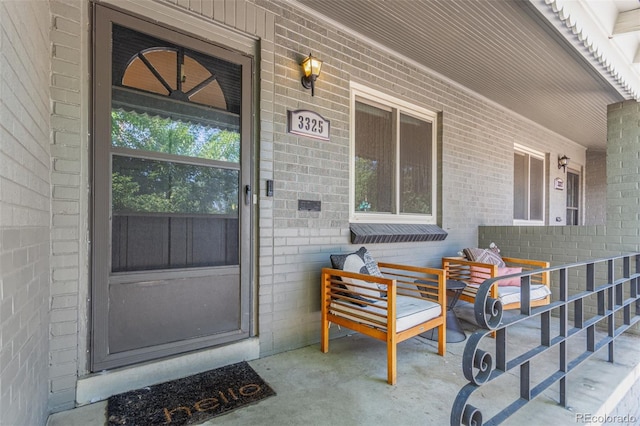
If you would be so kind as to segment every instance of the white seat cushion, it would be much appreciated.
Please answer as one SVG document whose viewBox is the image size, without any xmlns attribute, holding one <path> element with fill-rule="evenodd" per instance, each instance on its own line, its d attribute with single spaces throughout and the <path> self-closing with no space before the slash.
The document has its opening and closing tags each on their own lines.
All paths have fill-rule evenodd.
<svg viewBox="0 0 640 426">
<path fill-rule="evenodd" d="M 498 286 L 498 292 L 499 298 L 503 305 L 520 302 L 520 287 L 512 286 Z M 548 286 L 540 284 L 535 285 L 531 285 L 530 295 L 531 293 L 531 301 L 542 299 L 552 294 Z M 479 288 L 480 284 L 468 284 L 468 287 Z"/>
<path fill-rule="evenodd" d="M 425 322 L 440 315 L 442 311 L 441 307 L 438 303 L 425 299 L 420 299 L 399 295 L 396 298 L 396 331 L 402 331 L 421 323 Z M 386 329 L 380 325 L 380 321 L 385 321 L 379 315 L 387 316 L 386 303 L 382 301 L 376 303 L 385 307 L 382 308 L 377 306 L 369 306 L 357 307 L 348 303 L 331 302 L 331 313 L 376 327 Z M 341 312 L 335 312 L 337 308 Z M 366 318 L 372 319 L 368 322 Z"/>
<path fill-rule="evenodd" d="M 520 287 L 508 286 L 499 286 L 498 290 L 499 298 L 504 306 L 516 302 L 520 302 Z M 550 289 L 545 285 L 540 284 L 538 285 L 531 285 L 530 291 L 530 295 L 531 301 L 542 299 L 546 297 L 551 294 Z"/>
</svg>

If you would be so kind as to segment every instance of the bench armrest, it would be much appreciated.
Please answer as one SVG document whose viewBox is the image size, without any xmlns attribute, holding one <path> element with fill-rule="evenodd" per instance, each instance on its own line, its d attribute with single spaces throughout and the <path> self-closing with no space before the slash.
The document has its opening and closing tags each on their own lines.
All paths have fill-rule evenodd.
<svg viewBox="0 0 640 426">
<path fill-rule="evenodd" d="M 471 272 L 472 266 L 475 275 L 481 276 L 486 279 L 493 278 L 498 276 L 498 266 L 496 265 L 470 261 L 466 259 L 458 257 L 444 257 L 442 260 L 442 267 L 445 271 L 448 279 L 454 279 L 466 282 L 471 281 Z M 502 257 L 508 267 L 521 267 L 523 272 L 532 271 L 539 269 L 545 269 L 550 267 L 550 262 L 535 260 L 510 257 Z M 532 283 L 542 284 L 549 286 L 550 282 L 548 271 L 532 275 Z"/>
<path fill-rule="evenodd" d="M 375 301 L 381 301 L 390 302 L 397 295 L 419 298 L 427 298 L 439 304 L 446 309 L 446 295 L 445 274 L 442 269 L 387 263 L 381 263 L 377 265 L 384 276 L 380 277 L 329 268 L 322 268 L 322 280 L 324 291 L 329 293 L 333 300 L 342 300 L 360 304 L 371 304 L 359 299 L 363 298 Z M 386 296 L 371 296 L 371 284 L 364 284 L 371 283 L 378 285 L 386 286 Z M 342 278 L 349 278 L 366 282 L 361 284 L 349 284 L 349 290 L 344 284 Z"/>
</svg>

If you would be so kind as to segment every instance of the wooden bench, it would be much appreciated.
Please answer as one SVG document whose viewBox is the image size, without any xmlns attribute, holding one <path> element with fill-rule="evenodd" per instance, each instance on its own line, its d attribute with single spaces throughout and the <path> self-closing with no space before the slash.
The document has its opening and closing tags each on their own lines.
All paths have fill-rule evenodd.
<svg viewBox="0 0 640 426">
<path fill-rule="evenodd" d="M 446 278 L 466 282 L 467 286 L 460 296 L 460 299 L 474 304 L 479 285 L 486 279 L 498 277 L 498 265 L 470 261 L 460 257 L 444 257 L 442 261 L 442 269 L 446 270 Z M 549 272 L 541 272 L 531 276 L 531 307 L 542 306 L 550 303 L 550 285 Z M 503 309 L 520 309 L 520 287 L 503 287 L 495 285 L 491 287 L 490 297 L 501 301 Z M 508 267 L 521 267 L 523 273 L 531 270 L 549 268 L 550 263 L 546 261 L 502 257 Z"/>
<path fill-rule="evenodd" d="M 438 355 L 444 355 L 446 350 L 446 290 L 443 270 L 379 262 L 378 266 L 384 277 L 374 276 L 328 268 L 322 269 L 321 319 L 321 349 L 325 354 L 329 348 L 329 328 L 332 323 L 386 342 L 387 348 L 387 382 L 392 385 L 396 383 L 397 375 L 397 344 L 438 326 Z M 343 277 L 386 286 L 386 298 L 383 291 L 379 297 L 372 297 L 370 293 L 371 286 L 366 287 L 356 284 L 349 284 L 349 290 L 344 284 Z M 370 302 L 362 301 L 362 296 Z"/>
</svg>

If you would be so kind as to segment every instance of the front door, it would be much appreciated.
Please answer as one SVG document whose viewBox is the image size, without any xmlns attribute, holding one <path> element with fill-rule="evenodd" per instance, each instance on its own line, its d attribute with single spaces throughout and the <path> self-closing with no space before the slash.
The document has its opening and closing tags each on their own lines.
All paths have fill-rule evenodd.
<svg viewBox="0 0 640 426">
<path fill-rule="evenodd" d="M 92 370 L 96 371 L 132 364 L 192 350 L 225 344 L 249 337 L 251 316 L 251 133 L 251 58 L 101 6 L 95 6 L 94 87 L 92 290 Z"/>
</svg>

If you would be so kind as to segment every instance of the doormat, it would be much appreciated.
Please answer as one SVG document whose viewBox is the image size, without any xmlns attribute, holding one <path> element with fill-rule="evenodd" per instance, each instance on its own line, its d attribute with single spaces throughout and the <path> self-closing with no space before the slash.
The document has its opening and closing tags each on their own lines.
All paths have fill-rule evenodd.
<svg viewBox="0 0 640 426">
<path fill-rule="evenodd" d="M 184 378 L 116 395 L 109 398 L 107 412 L 109 425 L 145 426 L 158 425 L 194 425 L 276 394 L 266 382 L 245 362 L 238 363 Z"/>
</svg>

